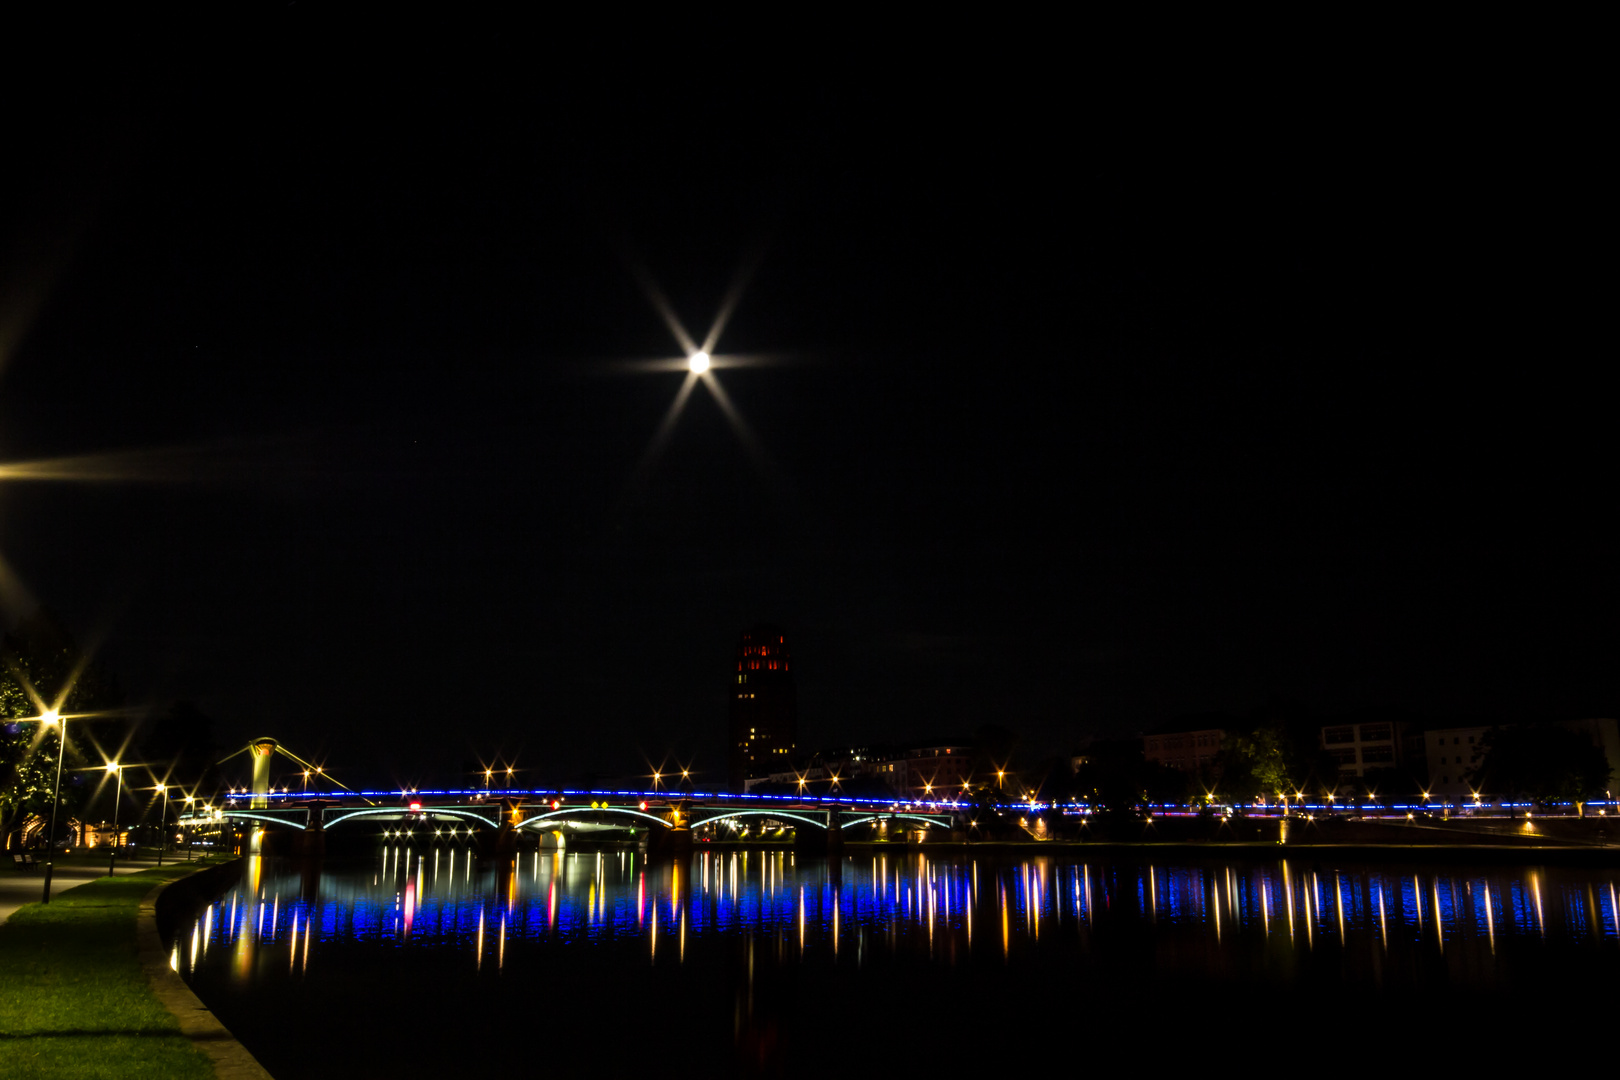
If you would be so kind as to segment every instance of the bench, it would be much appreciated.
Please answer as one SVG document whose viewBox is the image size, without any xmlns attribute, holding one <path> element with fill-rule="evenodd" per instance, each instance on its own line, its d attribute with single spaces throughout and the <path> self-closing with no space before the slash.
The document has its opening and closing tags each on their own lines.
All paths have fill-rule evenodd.
<svg viewBox="0 0 1620 1080">
<path fill-rule="evenodd" d="M 36 858 L 29 852 L 12 852 L 11 856 L 14 868 L 21 870 L 26 869 L 37 869 L 39 864 Z"/>
</svg>

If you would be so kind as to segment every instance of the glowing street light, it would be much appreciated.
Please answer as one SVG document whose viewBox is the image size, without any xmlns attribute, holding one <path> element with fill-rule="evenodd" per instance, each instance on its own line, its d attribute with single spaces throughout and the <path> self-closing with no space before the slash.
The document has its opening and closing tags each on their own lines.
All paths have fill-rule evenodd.
<svg viewBox="0 0 1620 1080">
<path fill-rule="evenodd" d="M 711 359 L 706 351 L 698 350 L 689 357 L 688 364 L 689 370 L 695 375 L 702 375 L 710 369 Z"/>
<path fill-rule="evenodd" d="M 121 794 L 121 766 L 116 762 L 108 762 L 105 767 L 107 771 L 113 774 L 115 781 L 115 809 L 113 821 L 113 837 L 109 859 L 109 877 L 114 874 L 119 835 L 118 825 L 119 809 Z"/>
<path fill-rule="evenodd" d="M 164 804 L 161 825 L 157 865 L 162 866 L 163 856 L 168 843 L 167 825 L 169 806 L 169 785 L 165 782 L 160 785 L 163 794 Z"/>
<path fill-rule="evenodd" d="M 58 727 L 58 763 L 52 796 L 49 829 L 46 839 L 47 858 L 43 878 L 42 903 L 50 903 L 50 888 L 54 865 L 55 833 L 59 800 L 62 765 L 66 749 L 66 721 L 57 709 L 43 710 L 40 718 L 41 724 Z"/>
</svg>

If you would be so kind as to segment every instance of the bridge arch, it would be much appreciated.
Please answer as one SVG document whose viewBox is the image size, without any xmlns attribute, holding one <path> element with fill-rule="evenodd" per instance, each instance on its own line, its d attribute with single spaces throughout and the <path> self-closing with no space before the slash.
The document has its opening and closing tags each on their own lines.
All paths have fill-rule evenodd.
<svg viewBox="0 0 1620 1080">
<path fill-rule="evenodd" d="M 660 817 L 630 808 L 606 806 L 594 807 L 564 807 L 533 816 L 522 821 L 516 827 L 521 829 L 536 823 L 573 814 L 620 814 L 644 819 L 662 825 L 667 828 L 675 828 L 669 822 Z"/>
<path fill-rule="evenodd" d="M 882 820 L 886 818 L 919 821 L 932 826 L 949 830 L 950 824 L 924 815 L 900 813 L 892 814 L 877 814 L 867 817 L 843 822 L 839 825 L 841 829 Z"/>
<path fill-rule="evenodd" d="M 328 829 L 352 818 L 391 816 L 425 820 L 435 817 L 448 817 L 472 821 L 488 827 L 498 827 L 498 821 L 493 821 L 488 817 L 475 811 L 444 808 L 425 808 L 421 810 L 413 810 L 403 807 L 374 807 L 347 811 L 325 821 L 323 826 Z"/>
<path fill-rule="evenodd" d="M 826 829 L 826 823 L 791 811 L 768 809 L 749 809 L 746 810 L 729 811 L 702 818 L 701 820 L 694 819 L 692 823 L 694 827 L 723 820 L 752 816 L 768 817 L 775 819 L 788 819 Z"/>
<path fill-rule="evenodd" d="M 242 810 L 232 809 L 224 812 L 221 820 L 228 821 L 247 819 L 297 829 L 303 828 L 303 824 L 286 818 Z M 180 825 L 189 827 L 204 826 L 221 822 L 208 818 L 195 821 L 180 820 Z"/>
</svg>

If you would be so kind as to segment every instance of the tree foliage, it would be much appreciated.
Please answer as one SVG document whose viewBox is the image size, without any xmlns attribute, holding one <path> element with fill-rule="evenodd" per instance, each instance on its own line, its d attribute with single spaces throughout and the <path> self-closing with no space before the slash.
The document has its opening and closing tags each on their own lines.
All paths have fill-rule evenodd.
<svg viewBox="0 0 1620 1080">
<path fill-rule="evenodd" d="M 48 814 L 58 770 L 62 726 L 40 724 L 41 703 L 68 716 L 118 707 L 122 699 L 115 682 L 97 665 L 86 662 L 71 636 L 50 613 L 42 610 L 28 617 L 0 641 L 0 836 L 9 835 L 31 816 Z M 95 743 L 100 723 L 80 720 L 67 723 L 67 754 L 63 765 L 58 827 L 83 806 L 88 791 L 81 772 L 73 771 L 86 762 L 86 743 Z"/>
<path fill-rule="evenodd" d="M 1269 798 L 1293 797 L 1300 792 L 1332 791 L 1338 785 L 1338 762 L 1320 746 L 1320 725 L 1311 718 L 1303 704 L 1273 698 L 1254 712 L 1249 729 L 1229 732 L 1223 742 L 1216 769 L 1221 795 L 1242 802 L 1261 796 Z"/>
</svg>

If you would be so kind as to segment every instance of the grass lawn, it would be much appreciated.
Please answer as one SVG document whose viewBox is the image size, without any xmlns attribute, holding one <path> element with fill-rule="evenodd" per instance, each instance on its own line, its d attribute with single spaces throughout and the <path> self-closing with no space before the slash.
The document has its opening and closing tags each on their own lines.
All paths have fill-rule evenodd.
<svg viewBox="0 0 1620 1080">
<path fill-rule="evenodd" d="M 196 863 L 150 869 L 132 874 L 96 880 L 58 895 L 49 905 L 35 904 L 19 909 L 0 929 L 0 1077 L 176 1078 L 212 1078 L 211 1060 L 178 1033 L 178 1024 L 153 995 L 136 953 L 136 917 L 140 901 L 158 882 L 176 879 L 196 868 Z"/>
</svg>

